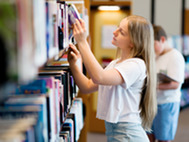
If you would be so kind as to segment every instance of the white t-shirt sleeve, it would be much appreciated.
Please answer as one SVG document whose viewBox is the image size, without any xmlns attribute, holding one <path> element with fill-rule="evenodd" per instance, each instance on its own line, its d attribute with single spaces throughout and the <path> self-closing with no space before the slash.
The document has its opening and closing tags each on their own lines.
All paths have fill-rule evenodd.
<svg viewBox="0 0 189 142">
<path fill-rule="evenodd" d="M 121 85 L 125 88 L 128 88 L 138 80 L 143 79 L 145 78 L 144 75 L 142 79 L 142 75 L 144 71 L 145 72 L 144 70 L 145 70 L 145 67 L 144 69 L 143 71 L 140 64 L 139 66 L 139 63 L 137 61 L 133 60 L 130 61 L 125 61 L 122 63 L 118 64 L 115 68 L 120 73 L 124 80 L 124 83 Z"/>
<path fill-rule="evenodd" d="M 175 80 L 181 83 L 185 82 L 184 81 L 184 73 L 185 63 L 184 59 L 180 53 L 176 52 L 178 53 L 176 53 L 169 58 L 171 58 L 171 62 L 168 63 L 168 74 L 167 72 L 168 76 L 169 76 Z"/>
</svg>

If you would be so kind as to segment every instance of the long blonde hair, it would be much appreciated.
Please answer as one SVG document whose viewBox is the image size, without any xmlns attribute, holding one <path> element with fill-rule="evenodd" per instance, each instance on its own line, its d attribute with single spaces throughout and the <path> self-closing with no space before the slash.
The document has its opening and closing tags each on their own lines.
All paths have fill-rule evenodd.
<svg viewBox="0 0 189 142">
<path fill-rule="evenodd" d="M 126 17 L 126 18 L 128 22 L 128 30 L 131 41 L 133 43 L 134 47 L 132 50 L 132 57 L 134 57 L 143 59 L 146 65 L 147 71 L 147 76 L 142 93 L 142 96 L 139 108 L 141 109 L 140 115 L 142 120 L 142 124 L 143 128 L 147 131 L 151 131 L 151 125 L 155 116 L 157 111 L 156 92 L 156 78 L 155 63 L 154 42 L 153 29 L 151 23 L 144 18 L 140 16 L 133 15 Z"/>
</svg>

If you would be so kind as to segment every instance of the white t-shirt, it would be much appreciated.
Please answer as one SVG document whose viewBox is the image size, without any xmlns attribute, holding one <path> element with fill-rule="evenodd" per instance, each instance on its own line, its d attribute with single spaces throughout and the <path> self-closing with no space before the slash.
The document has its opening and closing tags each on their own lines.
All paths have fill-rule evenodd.
<svg viewBox="0 0 189 142">
<path fill-rule="evenodd" d="M 157 100 L 158 104 L 161 104 L 175 102 L 180 102 L 181 95 L 181 91 L 180 90 L 181 86 L 184 81 L 184 77 L 185 63 L 184 59 L 180 52 L 179 53 L 176 49 L 172 49 L 172 50 L 163 55 L 158 57 L 156 60 L 156 69 L 157 73 L 162 72 L 167 74 L 167 75 L 175 80 L 180 83 L 180 85 L 177 89 L 165 90 L 166 91 L 161 90 L 157 90 Z"/>
<path fill-rule="evenodd" d="M 98 91 L 98 97 L 97 114 L 97 118 L 105 120 L 112 123 L 123 122 L 130 122 L 141 123 L 140 113 L 139 106 L 141 98 L 141 93 L 145 78 L 146 78 L 146 66 L 143 60 L 142 60 L 138 58 L 131 58 L 133 59 L 128 59 L 120 63 L 117 63 L 118 60 L 115 60 L 110 63 L 106 68 L 106 70 L 114 68 L 120 73 L 124 80 L 124 83 L 120 85 L 110 85 L 104 86 L 106 85 L 100 85 Z"/>
</svg>

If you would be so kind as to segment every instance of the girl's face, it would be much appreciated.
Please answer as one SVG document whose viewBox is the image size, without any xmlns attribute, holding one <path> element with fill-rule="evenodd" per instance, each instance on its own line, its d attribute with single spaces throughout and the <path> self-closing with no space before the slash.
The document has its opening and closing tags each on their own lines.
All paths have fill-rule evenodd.
<svg viewBox="0 0 189 142">
<path fill-rule="evenodd" d="M 113 32 L 114 38 L 113 36 L 112 44 L 122 49 L 125 49 L 132 48 L 132 44 L 128 33 L 128 22 L 126 18 L 124 19 L 123 19 L 120 23 L 119 27 Z"/>
</svg>

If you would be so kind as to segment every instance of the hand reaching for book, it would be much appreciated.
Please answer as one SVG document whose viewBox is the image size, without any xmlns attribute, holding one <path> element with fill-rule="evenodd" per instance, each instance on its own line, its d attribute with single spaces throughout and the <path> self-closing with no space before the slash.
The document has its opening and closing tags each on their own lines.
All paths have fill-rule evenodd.
<svg viewBox="0 0 189 142">
<path fill-rule="evenodd" d="M 71 67 L 72 66 L 77 65 L 77 61 L 81 59 L 81 57 L 80 53 L 77 49 L 73 44 L 69 44 L 69 48 L 70 46 L 68 53 L 68 61 Z"/>
<path fill-rule="evenodd" d="M 77 18 L 76 21 L 74 25 L 73 33 L 74 37 L 77 42 L 78 43 L 86 40 L 87 36 L 87 34 L 85 26 L 85 22 L 81 19 L 78 20 Z"/>
</svg>

